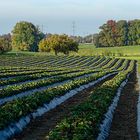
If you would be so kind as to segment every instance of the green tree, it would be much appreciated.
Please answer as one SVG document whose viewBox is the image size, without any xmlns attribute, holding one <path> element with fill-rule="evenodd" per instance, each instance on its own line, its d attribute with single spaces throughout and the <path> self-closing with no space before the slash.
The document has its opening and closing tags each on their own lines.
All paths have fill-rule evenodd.
<svg viewBox="0 0 140 140">
<path fill-rule="evenodd" d="M 11 50 L 12 49 L 11 42 L 11 35 L 9 34 L 4 35 L 0 36 L 0 53 L 3 53 Z"/>
<path fill-rule="evenodd" d="M 140 45 L 140 20 L 131 20 L 133 21 L 129 21 L 128 24 L 129 29 L 128 34 L 128 39 L 129 45 Z"/>
<path fill-rule="evenodd" d="M 123 20 L 121 20 L 117 22 L 113 20 L 109 20 L 109 21 L 106 22 L 108 23 L 103 24 L 100 28 L 101 31 L 99 33 L 96 39 L 96 47 L 108 47 L 123 46 L 128 44 L 128 25 L 127 21 Z"/>
<path fill-rule="evenodd" d="M 118 46 L 135 45 L 140 45 L 140 20 L 136 19 L 136 20 L 127 21 L 125 20 L 121 20 L 117 22 L 116 22 L 112 20 L 109 21 L 100 27 L 100 31 L 96 40 L 96 47 L 111 47 Z"/>
<path fill-rule="evenodd" d="M 116 23 L 117 27 L 116 26 L 117 32 L 117 37 L 116 42 L 117 42 L 116 46 L 126 46 L 128 43 L 128 24 L 126 20 L 121 20 Z"/>
<path fill-rule="evenodd" d="M 41 41 L 40 40 L 39 47 L 39 51 L 43 52 L 47 52 L 54 51 L 55 53 L 56 56 L 59 52 L 66 54 L 67 56 L 71 50 L 72 51 L 78 52 L 78 46 L 79 44 L 72 39 L 66 35 L 60 35 L 54 34 L 56 35 L 51 35 Z"/>
<path fill-rule="evenodd" d="M 24 21 L 22 21 L 18 23 L 14 26 L 14 28 L 12 32 L 12 44 L 13 48 L 24 51 L 25 50 L 30 51 L 34 51 L 32 52 L 38 51 L 38 44 L 40 40 L 44 37 L 42 33 L 40 32 L 39 28 L 33 25 L 32 23 Z"/>
<path fill-rule="evenodd" d="M 39 51 L 42 52 L 50 52 L 51 50 L 48 46 L 49 42 L 48 44 L 48 40 L 44 39 L 42 39 L 39 44 Z"/>
</svg>

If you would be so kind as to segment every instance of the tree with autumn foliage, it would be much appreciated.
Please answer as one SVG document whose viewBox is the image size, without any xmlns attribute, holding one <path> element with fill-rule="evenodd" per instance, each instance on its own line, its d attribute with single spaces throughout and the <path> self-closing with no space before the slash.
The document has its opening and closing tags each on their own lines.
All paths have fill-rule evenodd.
<svg viewBox="0 0 140 140">
<path fill-rule="evenodd" d="M 60 52 L 65 54 L 68 55 L 70 51 L 78 52 L 78 46 L 79 44 L 72 39 L 66 35 L 65 34 L 61 35 L 59 35 L 55 34 L 55 35 L 48 36 L 47 38 L 40 41 L 39 46 L 39 51 L 43 52 L 47 52 L 54 51 L 55 53 L 56 56 Z"/>
<path fill-rule="evenodd" d="M 136 45 L 140 45 L 140 20 L 136 19 L 136 20 L 127 21 L 125 20 L 121 20 L 116 22 L 116 21 L 111 20 L 107 21 L 108 22 L 104 24 L 100 27 L 100 31 L 101 30 L 97 36 L 96 43 L 96 47 L 112 47 L 119 46 Z"/>
<path fill-rule="evenodd" d="M 102 25 L 100 28 L 101 31 L 100 32 L 98 35 L 98 42 L 96 42 L 96 46 L 101 47 L 103 47 L 116 46 L 117 34 L 117 28 L 116 21 L 110 20 L 108 21 L 107 22 L 107 23 Z"/>
</svg>

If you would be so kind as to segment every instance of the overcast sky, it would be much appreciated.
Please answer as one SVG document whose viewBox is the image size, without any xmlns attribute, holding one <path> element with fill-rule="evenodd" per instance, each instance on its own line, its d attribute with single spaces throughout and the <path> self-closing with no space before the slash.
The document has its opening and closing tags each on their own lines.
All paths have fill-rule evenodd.
<svg viewBox="0 0 140 140">
<path fill-rule="evenodd" d="M 56 33 L 63 33 L 72 34 L 72 22 L 75 21 L 75 29 L 76 35 L 84 35 L 98 32 L 98 30 L 99 26 L 103 24 L 106 20 L 111 19 L 117 20 L 124 19 L 128 20 L 135 19 L 140 19 L 140 0 L 0 0 L 0 34 L 3 34 L 11 32 L 11 31 L 16 23 L 16 22 L 23 21 L 29 21 L 36 25 L 40 25 L 41 29 L 45 32 Z M 42 27 L 43 24 L 43 28 Z"/>
</svg>

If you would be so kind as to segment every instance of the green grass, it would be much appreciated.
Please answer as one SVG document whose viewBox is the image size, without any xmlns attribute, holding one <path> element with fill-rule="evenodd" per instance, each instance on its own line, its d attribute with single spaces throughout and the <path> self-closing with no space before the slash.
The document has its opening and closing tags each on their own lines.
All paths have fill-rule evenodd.
<svg viewBox="0 0 140 140">
<path fill-rule="evenodd" d="M 81 55 L 106 55 L 118 57 L 132 57 L 132 56 L 137 58 L 138 56 L 140 60 L 140 46 L 127 46 L 117 47 L 101 48 L 95 48 L 95 46 L 93 45 L 83 44 L 78 47 L 80 48 L 79 53 Z"/>
<path fill-rule="evenodd" d="M 79 47 L 79 51 L 78 53 L 72 52 L 68 55 L 72 55 L 87 56 L 96 56 L 100 55 L 114 57 L 123 58 L 127 59 L 140 60 L 140 46 L 128 46 L 118 47 L 102 48 L 96 48 L 94 45 L 90 44 L 81 44 Z M 50 55 L 54 55 L 54 52 L 49 53 L 43 52 L 36 52 L 38 53 L 30 52 L 19 52 L 17 53 L 16 51 L 12 51 L 6 54 L 15 56 L 17 54 L 21 56 L 31 55 L 40 56 Z M 60 53 L 59 55 L 65 55 L 61 53 Z"/>
</svg>

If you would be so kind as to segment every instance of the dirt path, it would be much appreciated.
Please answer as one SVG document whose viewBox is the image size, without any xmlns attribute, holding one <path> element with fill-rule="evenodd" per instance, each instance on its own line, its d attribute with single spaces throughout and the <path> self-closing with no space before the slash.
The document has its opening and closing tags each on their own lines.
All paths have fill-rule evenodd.
<svg viewBox="0 0 140 140">
<path fill-rule="evenodd" d="M 127 84 L 122 92 L 117 108 L 115 112 L 112 124 L 110 133 L 109 140 L 138 140 L 137 131 L 137 123 L 136 125 L 137 117 L 137 110 L 138 92 L 139 89 L 136 76 L 136 73 L 133 73 L 130 77 L 130 78 Z"/>
<path fill-rule="evenodd" d="M 32 121 L 29 125 L 23 132 L 23 133 L 18 136 L 17 136 L 12 140 L 43 140 L 47 135 L 51 129 L 52 130 L 57 124 L 57 123 L 61 121 L 66 115 L 66 113 L 68 117 L 70 113 L 70 108 L 74 106 L 79 104 L 84 101 L 89 97 L 91 91 L 92 91 L 98 86 L 103 83 L 105 80 L 100 83 L 100 84 L 96 84 L 96 86 L 91 87 L 86 90 L 84 90 L 71 98 L 66 101 L 54 109 L 43 115 L 43 116 L 36 119 Z M 106 79 L 107 81 L 115 76 L 112 76 Z"/>
</svg>

